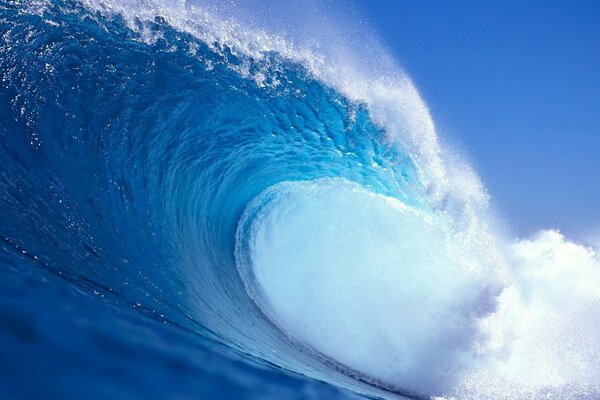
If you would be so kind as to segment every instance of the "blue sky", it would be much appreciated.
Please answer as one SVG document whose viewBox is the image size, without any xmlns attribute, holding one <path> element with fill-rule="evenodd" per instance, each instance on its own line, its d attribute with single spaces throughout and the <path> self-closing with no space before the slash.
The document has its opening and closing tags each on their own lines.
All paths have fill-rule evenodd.
<svg viewBox="0 0 600 400">
<path fill-rule="evenodd" d="M 431 109 L 440 134 L 462 149 L 475 166 L 493 198 L 493 204 L 515 234 L 526 235 L 542 228 L 559 228 L 569 236 L 582 240 L 600 230 L 600 2 L 543 1 L 513 2 L 469 2 L 368 0 L 353 4 L 413 79 Z M 339 0 L 340 7 L 348 3 Z"/>
</svg>

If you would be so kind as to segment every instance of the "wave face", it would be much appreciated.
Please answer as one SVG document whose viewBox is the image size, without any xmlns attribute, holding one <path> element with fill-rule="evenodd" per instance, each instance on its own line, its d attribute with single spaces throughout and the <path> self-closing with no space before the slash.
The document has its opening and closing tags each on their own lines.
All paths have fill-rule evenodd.
<svg viewBox="0 0 600 400">
<path fill-rule="evenodd" d="M 54 1 L 0 1 L 0 302 L 1 392 L 4 398 L 131 398 L 148 397 L 257 398 L 427 398 L 432 395 L 465 398 L 592 398 L 599 395 L 599 267 L 594 251 L 566 241 L 558 232 L 548 231 L 529 241 L 506 243 L 493 233 L 485 216 L 486 195 L 473 172 L 439 147 L 428 111 L 407 77 L 367 81 L 265 33 L 254 35 L 183 3 Z"/>
</svg>

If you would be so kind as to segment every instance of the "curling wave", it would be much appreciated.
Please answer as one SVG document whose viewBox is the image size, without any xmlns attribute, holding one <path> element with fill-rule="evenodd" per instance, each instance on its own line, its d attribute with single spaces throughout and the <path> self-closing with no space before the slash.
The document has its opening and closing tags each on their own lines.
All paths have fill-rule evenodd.
<svg viewBox="0 0 600 400">
<path fill-rule="evenodd" d="M 495 232 L 488 214 L 486 192 L 470 167 L 439 144 L 430 114 L 409 79 L 398 68 L 372 77 L 263 31 L 256 33 L 185 2 L 137 1 L 0 1 L 0 251 L 3 308 L 12 310 L 0 322 L 6 338 L 0 346 L 19 361 L 3 369 L 10 381 L 0 386 L 7 398 L 36 395 L 78 398 L 84 389 L 72 386 L 73 372 L 67 369 L 52 383 L 39 379 L 28 385 L 31 365 L 47 374 L 62 359 L 91 372 L 75 376 L 99 395 L 118 393 L 124 398 L 138 394 L 107 370 L 115 368 L 140 385 L 153 375 L 146 394 L 159 396 L 200 394 L 219 399 L 225 384 L 237 399 L 268 393 L 285 398 L 351 398 L 356 394 L 387 398 L 440 396 L 462 398 L 597 398 L 600 394 L 600 265 L 594 250 L 569 242 L 556 231 L 541 232 L 536 238 L 512 243 Z"/>
</svg>

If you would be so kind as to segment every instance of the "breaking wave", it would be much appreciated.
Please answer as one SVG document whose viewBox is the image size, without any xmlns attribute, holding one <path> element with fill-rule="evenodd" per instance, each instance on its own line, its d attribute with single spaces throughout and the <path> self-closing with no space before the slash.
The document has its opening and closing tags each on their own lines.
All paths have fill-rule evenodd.
<svg viewBox="0 0 600 400">
<path fill-rule="evenodd" d="M 1 390 L 8 398 L 27 395 L 77 397 L 88 383 L 98 395 L 120 393 L 125 399 L 132 390 L 107 370 L 115 367 L 133 381 L 146 374 L 156 377 L 147 394 L 200 393 L 215 399 L 226 381 L 233 397 L 246 398 L 266 393 L 289 398 L 351 398 L 355 393 L 371 397 L 454 398 L 598 398 L 600 391 L 600 265 L 594 250 L 568 241 L 557 231 L 544 231 L 528 240 L 510 241 L 495 230 L 483 186 L 469 165 L 439 143 L 430 113 L 409 78 L 396 66 L 375 73 L 334 58 L 335 49 L 325 56 L 284 38 L 219 18 L 209 8 L 161 1 L 55 1 L 0 1 L 0 263 L 4 283 L 0 301 L 9 312 L 0 318 L 3 351 L 21 361 L 6 366 Z M 39 379 L 26 383 L 31 367 L 47 375 L 61 359 L 86 368 L 89 375 L 66 370 L 52 383 Z M 82 386 L 73 389 L 73 376 Z"/>
</svg>

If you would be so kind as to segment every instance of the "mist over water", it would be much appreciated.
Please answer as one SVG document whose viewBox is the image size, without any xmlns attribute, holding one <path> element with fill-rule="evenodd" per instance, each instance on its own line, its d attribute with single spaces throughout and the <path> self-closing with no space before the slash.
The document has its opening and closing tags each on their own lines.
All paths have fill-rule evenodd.
<svg viewBox="0 0 600 400">
<path fill-rule="evenodd" d="M 193 391 L 214 397 L 221 380 L 233 382 L 231 396 L 250 399 L 272 384 L 273 396 L 312 398 L 351 398 L 360 395 L 388 398 L 438 396 L 449 399 L 569 399 L 600 397 L 600 262 L 594 249 L 570 241 L 555 230 L 542 231 L 532 237 L 512 240 L 498 230 L 483 184 L 462 156 L 440 144 L 431 115 L 412 82 L 369 31 L 362 40 L 374 46 L 348 46 L 360 41 L 361 28 L 333 10 L 307 7 L 303 23 L 261 25 L 262 8 L 252 17 L 253 1 L 231 14 L 226 5 L 158 1 L 58 1 L 0 2 L 0 135 L 1 265 L 7 288 L 3 299 L 15 316 L 2 326 L 26 326 L 0 346 L 31 365 L 41 365 L 35 353 L 11 344 L 34 337 L 43 343 L 56 334 L 68 342 L 82 341 L 99 366 L 119 364 L 124 371 L 144 370 L 143 364 L 106 355 L 105 346 L 135 353 L 144 349 L 181 367 L 180 379 L 194 381 Z M 55 304 L 64 304 L 73 288 L 92 303 L 103 302 L 94 314 L 112 336 L 101 340 L 92 322 L 61 332 L 44 330 L 42 314 L 52 313 L 58 321 L 68 315 L 61 308 L 39 309 L 29 297 L 27 279 L 48 280 Z M 7 396 L 72 392 L 38 383 L 31 388 L 17 383 L 0 387 Z M 136 325 L 150 321 L 148 337 L 122 329 L 114 314 Z M 73 357 L 71 348 L 47 344 L 49 361 Z M 186 355 L 186 349 L 199 349 L 215 359 L 211 367 Z M 171 369 L 162 365 L 147 369 L 164 378 Z M 13 382 L 22 382 L 26 368 L 13 368 Z M 85 302 L 76 308 L 84 316 L 94 307 Z M 314 27 L 312 37 L 298 37 L 307 25 Z M 341 33 L 345 25 L 353 26 L 347 42 Z M 301 12 L 297 4 L 276 15 Z M 165 396 L 186 388 L 165 386 Z M 110 380 L 106 390 L 125 390 Z M 324 19 L 339 25 L 323 27 Z M 158 337 L 172 338 L 166 345 Z"/>
</svg>

